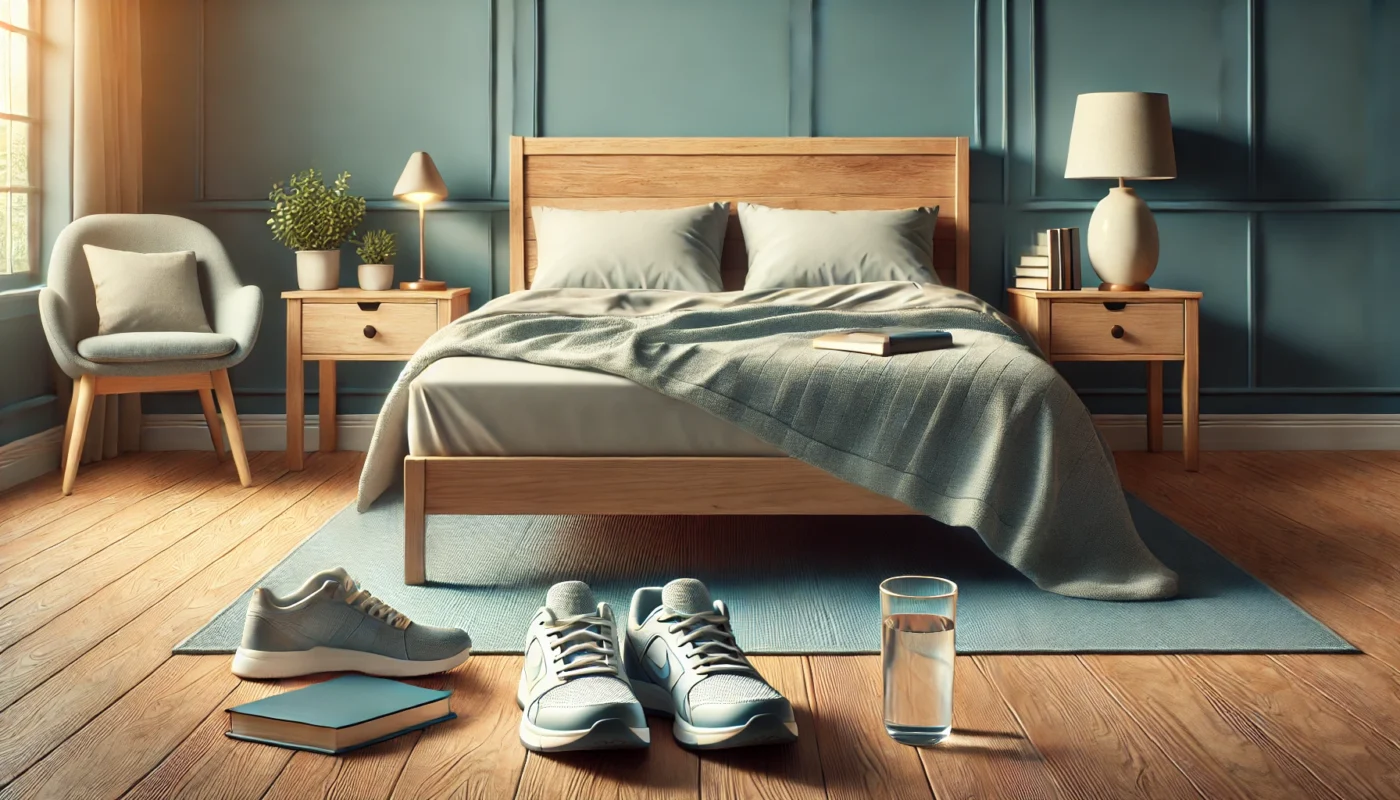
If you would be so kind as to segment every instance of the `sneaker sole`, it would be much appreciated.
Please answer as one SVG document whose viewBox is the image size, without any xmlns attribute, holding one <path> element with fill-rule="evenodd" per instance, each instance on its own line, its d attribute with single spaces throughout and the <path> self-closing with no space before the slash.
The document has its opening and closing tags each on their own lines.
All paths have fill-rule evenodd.
<svg viewBox="0 0 1400 800">
<path fill-rule="evenodd" d="M 690 749 L 702 750 L 789 743 L 798 740 L 798 729 L 795 721 L 789 722 L 771 714 L 755 715 L 742 725 L 719 728 L 698 727 L 686 722 L 674 714 L 674 703 L 668 690 L 634 678 L 631 685 L 645 712 L 674 718 L 673 734 L 678 743 Z"/>
<path fill-rule="evenodd" d="M 232 673 L 242 678 L 255 679 L 276 679 L 302 676 L 326 672 L 358 672 L 379 677 L 409 677 L 426 675 L 447 671 L 465 662 L 471 654 L 471 648 L 444 659 L 429 661 L 404 660 L 367 652 L 326 647 L 316 647 L 302 651 L 258 651 L 238 648 L 232 662 Z"/>
<path fill-rule="evenodd" d="M 617 718 L 599 720 L 586 730 L 560 731 L 541 728 L 534 725 L 522 716 L 519 732 L 520 741 L 527 749 L 536 752 L 562 752 L 588 750 L 633 749 L 650 747 L 650 732 L 647 727 L 633 728 Z"/>
</svg>

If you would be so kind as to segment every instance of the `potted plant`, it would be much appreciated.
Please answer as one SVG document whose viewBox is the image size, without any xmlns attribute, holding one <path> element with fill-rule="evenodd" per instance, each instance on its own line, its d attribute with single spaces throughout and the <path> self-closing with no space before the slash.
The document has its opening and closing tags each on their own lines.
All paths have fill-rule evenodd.
<svg viewBox="0 0 1400 800">
<path fill-rule="evenodd" d="M 365 199 L 349 192 L 350 173 L 343 172 L 337 176 L 332 186 L 326 186 L 319 170 L 309 169 L 291 177 L 287 184 L 275 183 L 269 196 L 272 203 L 272 215 L 267 222 L 276 240 L 296 252 L 297 260 L 298 287 L 303 290 L 325 290 L 337 288 L 339 281 L 340 246 L 353 236 L 365 213 Z"/>
<path fill-rule="evenodd" d="M 396 242 L 394 234 L 386 230 L 379 229 L 367 231 L 358 243 L 357 253 L 362 262 L 358 268 L 358 281 L 361 289 L 372 291 L 388 290 L 392 287 L 394 275 L 393 259 L 396 254 Z"/>
</svg>

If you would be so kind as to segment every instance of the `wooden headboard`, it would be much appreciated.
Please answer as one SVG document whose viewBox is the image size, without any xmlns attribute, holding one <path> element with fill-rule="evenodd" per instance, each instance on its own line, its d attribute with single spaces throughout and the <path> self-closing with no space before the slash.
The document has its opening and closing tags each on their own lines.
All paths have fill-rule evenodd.
<svg viewBox="0 0 1400 800">
<path fill-rule="evenodd" d="M 530 208 L 538 206 L 591 210 L 622 210 L 676 207 L 730 200 L 732 212 L 721 265 L 725 289 L 741 289 L 748 264 L 737 216 L 737 202 L 746 201 L 781 208 L 836 210 L 897 209 L 938 205 L 939 209 L 932 264 L 943 284 L 969 290 L 969 150 L 966 138 L 511 138 L 510 211 L 511 292 L 529 288 L 538 261 Z"/>
</svg>

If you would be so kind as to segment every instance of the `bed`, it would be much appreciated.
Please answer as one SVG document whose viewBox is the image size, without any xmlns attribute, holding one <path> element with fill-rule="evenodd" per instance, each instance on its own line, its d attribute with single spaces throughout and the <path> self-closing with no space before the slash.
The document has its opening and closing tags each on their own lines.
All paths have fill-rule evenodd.
<svg viewBox="0 0 1400 800">
<path fill-rule="evenodd" d="M 383 491 L 369 476 L 396 446 L 409 453 L 403 458 L 405 583 L 420 584 L 426 581 L 425 523 L 429 515 L 532 515 L 536 514 L 683 515 L 748 514 L 893 515 L 930 513 L 893 498 L 901 492 L 876 492 L 783 452 L 770 437 L 755 437 L 710 413 L 638 386 L 646 376 L 588 375 L 537 359 L 529 351 L 451 348 L 447 328 L 423 346 L 385 403 L 361 484 L 361 509 Z M 531 207 L 594 210 L 678 208 L 716 201 L 746 201 L 779 208 L 834 210 L 876 210 L 939 206 L 931 264 L 942 284 L 967 292 L 969 280 L 969 155 L 967 138 L 511 139 L 510 296 L 497 299 L 515 319 L 537 324 L 584 314 L 585 298 L 530 289 L 538 261 Z M 1105 547 L 1133 573 L 1131 588 L 1102 591 L 1091 584 L 1061 582 L 1054 591 L 1120 600 L 1174 594 L 1176 577 L 1151 556 L 1132 528 L 1109 460 L 1106 474 L 1118 495 L 1108 515 L 1128 529 L 1119 542 L 1082 535 L 1069 554 Z M 739 225 L 731 215 L 723 250 L 721 274 L 726 290 L 742 288 L 748 262 Z M 1054 372 L 1018 343 L 1019 363 L 1036 362 L 1040 381 L 1057 381 L 1056 392 L 1074 397 Z M 995 311 L 964 293 L 934 301 L 990 317 Z M 632 439 L 602 423 L 610 410 L 634 423 Z M 1078 437 L 1097 439 L 1087 414 L 1074 398 Z M 668 297 L 644 296 L 637 303 L 667 312 Z M 887 286 L 869 294 L 878 297 L 918 290 Z M 997 552 L 1037 550 L 1012 540 Z M 971 525 L 966 514 L 952 513 L 946 523 Z M 988 502 L 981 500 L 978 514 L 988 516 Z"/>
</svg>

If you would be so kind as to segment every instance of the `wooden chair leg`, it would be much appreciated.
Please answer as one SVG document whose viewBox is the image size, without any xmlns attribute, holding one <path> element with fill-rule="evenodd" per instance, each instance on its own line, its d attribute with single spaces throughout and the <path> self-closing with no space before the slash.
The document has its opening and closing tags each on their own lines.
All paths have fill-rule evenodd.
<svg viewBox="0 0 1400 800">
<path fill-rule="evenodd" d="M 68 451 L 73 433 L 75 416 L 77 405 L 77 388 L 79 381 L 75 379 L 70 394 L 62 448 L 60 454 L 60 469 L 65 471 L 68 461 Z"/>
<path fill-rule="evenodd" d="M 408 456 L 404 461 L 404 497 L 405 517 L 404 582 L 409 585 L 420 585 L 426 582 L 426 561 L 425 462 Z"/>
<path fill-rule="evenodd" d="M 210 373 L 219 404 L 227 430 L 230 448 L 234 459 L 241 484 L 246 487 L 251 485 L 251 475 L 241 430 L 235 406 L 227 370 L 221 369 Z"/>
<path fill-rule="evenodd" d="M 200 389 L 198 393 L 204 416 L 208 427 L 216 458 L 221 463 L 224 459 L 222 431 L 215 407 L 212 391 L 208 389 Z"/>
<path fill-rule="evenodd" d="M 96 377 L 91 375 L 83 375 L 77 382 L 72 407 L 71 420 L 67 446 L 62 487 L 62 494 L 66 496 L 70 495 L 74 486 L 96 393 Z"/>
</svg>

